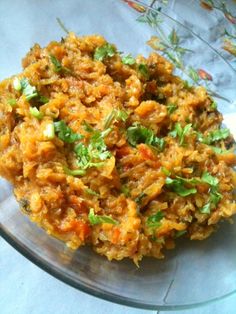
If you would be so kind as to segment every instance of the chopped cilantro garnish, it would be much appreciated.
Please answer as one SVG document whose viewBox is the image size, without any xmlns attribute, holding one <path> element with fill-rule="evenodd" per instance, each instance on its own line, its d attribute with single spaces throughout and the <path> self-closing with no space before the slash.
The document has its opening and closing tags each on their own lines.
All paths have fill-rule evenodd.
<svg viewBox="0 0 236 314">
<path fill-rule="evenodd" d="M 150 78 L 149 77 L 149 70 L 147 65 L 142 63 L 138 65 L 138 70 L 141 75 L 146 79 Z"/>
<path fill-rule="evenodd" d="M 175 179 L 173 179 L 169 177 L 167 177 L 165 182 L 166 186 L 172 190 L 177 194 L 180 196 L 184 197 L 194 194 L 198 193 L 196 188 L 187 188 L 184 186 L 185 182 L 184 178 L 181 178 L 179 177 Z M 191 184 L 191 182 L 187 182 L 190 184 Z"/>
<path fill-rule="evenodd" d="M 80 143 L 75 146 L 74 151 L 76 155 L 77 159 L 77 164 L 80 168 L 85 169 L 86 169 L 92 166 L 91 164 L 91 160 L 92 158 L 90 154 L 87 146 L 84 145 L 86 144 Z"/>
<path fill-rule="evenodd" d="M 165 143 L 163 138 L 158 138 L 151 129 L 149 129 L 143 126 L 136 124 L 134 124 L 127 129 L 127 139 L 130 145 L 135 147 L 137 144 L 144 143 L 151 146 L 156 147 L 161 151 L 165 148 L 164 147 Z"/>
<path fill-rule="evenodd" d="M 209 193 L 210 195 L 208 203 L 207 203 L 200 209 L 199 209 L 201 213 L 208 214 L 211 212 L 211 208 L 215 208 L 219 202 L 222 198 L 222 194 L 218 191 L 219 189 L 219 180 L 215 177 L 213 177 L 210 173 L 206 172 L 204 172 L 201 178 L 202 182 L 206 183 L 210 185 L 210 189 Z"/>
<path fill-rule="evenodd" d="M 183 178 L 178 176 L 174 179 L 167 177 L 165 182 L 167 187 L 173 190 L 174 192 L 183 197 L 193 194 L 197 194 L 197 189 L 195 188 L 187 188 L 186 189 L 185 184 L 194 185 L 201 183 L 206 183 L 210 185 L 211 186 L 210 191 L 210 201 L 212 206 L 212 203 L 215 207 L 216 206 L 222 196 L 221 195 L 218 191 L 219 180 L 208 172 L 204 172 L 201 178 L 200 179 L 196 178 Z M 205 207 L 204 210 L 206 210 Z"/>
<path fill-rule="evenodd" d="M 54 123 L 55 131 L 58 135 L 59 138 L 63 141 L 67 143 L 74 143 L 74 142 L 79 140 L 83 138 L 83 136 L 79 134 L 73 132 L 73 130 L 69 127 L 66 124 L 62 119 L 61 121 L 55 122 Z"/>
<path fill-rule="evenodd" d="M 42 95 L 39 95 L 39 94 L 35 86 L 32 86 L 27 78 L 22 78 L 20 81 L 16 76 L 13 82 L 13 85 L 14 89 L 18 91 L 22 91 L 22 92 L 25 96 L 27 101 L 29 101 L 34 98 L 38 98 L 36 100 L 41 103 L 46 103 L 50 100 L 48 98 Z"/>
<path fill-rule="evenodd" d="M 111 44 L 107 43 L 102 46 L 95 49 L 94 58 L 95 60 L 102 61 L 106 58 L 108 57 L 112 57 L 114 56 L 116 52 L 115 48 Z"/>
<path fill-rule="evenodd" d="M 224 139 L 226 139 L 230 134 L 230 133 L 229 129 L 225 128 L 224 128 L 210 132 L 209 136 L 210 142 L 213 142 L 218 141 Z"/>
<path fill-rule="evenodd" d="M 86 192 L 87 193 L 94 196 L 100 196 L 97 192 L 89 188 L 88 188 L 85 190 Z"/>
<path fill-rule="evenodd" d="M 230 134 L 230 133 L 229 129 L 225 128 L 222 128 L 217 130 L 211 131 L 205 138 L 202 133 L 198 132 L 197 135 L 199 142 L 201 142 L 205 144 L 209 145 L 220 140 L 226 139 Z"/>
<path fill-rule="evenodd" d="M 94 128 L 88 123 L 89 122 L 83 121 L 82 126 L 83 124 L 83 127 L 86 132 L 90 132 L 90 133 L 94 132 Z"/>
<path fill-rule="evenodd" d="M 50 55 L 50 61 L 52 62 L 53 66 L 53 68 L 54 72 L 58 73 L 60 72 L 71 73 L 71 70 L 66 67 L 62 66 L 61 62 L 53 55 Z"/>
<path fill-rule="evenodd" d="M 27 101 L 31 100 L 33 98 L 38 97 L 39 94 L 38 93 L 35 86 L 30 85 L 29 80 L 26 78 L 24 78 L 20 80 L 20 84 L 21 88 L 17 90 L 21 90 L 22 92 L 25 96 Z"/>
<path fill-rule="evenodd" d="M 74 149 L 74 151 L 77 157 L 77 165 L 82 169 L 86 169 L 92 167 L 99 167 L 103 165 L 103 161 L 110 157 L 111 157 L 111 153 L 107 149 L 107 147 L 104 141 L 104 138 L 108 135 L 111 130 L 111 128 L 109 128 L 105 130 L 101 132 L 102 131 L 93 130 L 91 137 L 87 146 L 85 144 L 81 143 L 77 144 Z"/>
<path fill-rule="evenodd" d="M 67 175 L 74 176 L 81 176 L 85 175 L 86 171 L 85 173 L 85 170 L 79 169 L 73 169 L 73 170 L 66 167 L 64 167 L 64 171 Z"/>
<path fill-rule="evenodd" d="M 167 109 L 168 115 L 171 115 L 178 107 L 174 104 L 171 103 L 167 105 Z"/>
<path fill-rule="evenodd" d="M 17 103 L 16 99 L 8 99 L 7 102 L 10 106 L 15 107 Z"/>
<path fill-rule="evenodd" d="M 123 57 L 122 58 L 122 63 L 126 65 L 133 65 L 137 62 L 136 61 L 131 55 L 132 54 L 129 54 Z"/>
<path fill-rule="evenodd" d="M 91 225 L 101 224 L 103 223 L 107 223 L 117 225 L 120 223 L 109 216 L 105 215 L 99 215 L 95 214 L 94 210 L 95 209 L 91 208 L 90 209 L 88 216 L 89 221 Z"/>
<path fill-rule="evenodd" d="M 218 191 L 218 186 L 216 187 L 212 187 L 210 190 L 210 201 L 215 208 L 219 202 L 222 198 L 222 194 L 219 192 Z"/>
<path fill-rule="evenodd" d="M 128 186 L 124 184 L 124 185 L 121 186 L 121 191 L 126 197 L 130 197 L 131 193 L 130 195 L 130 190 Z"/>
<path fill-rule="evenodd" d="M 188 81 L 186 80 L 184 81 L 183 82 L 184 88 L 189 89 L 193 88 L 192 87 Z"/>
<path fill-rule="evenodd" d="M 43 117 L 43 113 L 39 111 L 36 107 L 30 107 L 30 108 L 29 110 L 31 115 L 39 120 L 41 120 Z"/>
<path fill-rule="evenodd" d="M 182 145 L 184 144 L 185 138 L 185 137 L 189 132 L 192 126 L 192 124 L 191 123 L 186 125 L 186 127 L 185 125 L 183 129 L 181 125 L 179 124 L 181 123 L 176 123 L 174 127 L 174 128 L 175 129 L 168 134 L 172 136 L 173 137 L 177 137 L 178 135 L 179 140 L 179 144 Z"/>
<path fill-rule="evenodd" d="M 202 182 L 209 184 L 211 186 L 217 187 L 216 186 L 218 185 L 219 181 L 216 177 L 213 177 L 209 172 L 205 172 L 203 173 L 201 178 Z"/>
<path fill-rule="evenodd" d="M 207 203 L 201 208 L 198 210 L 203 214 L 210 214 L 211 210 L 211 203 L 209 202 Z"/>
<path fill-rule="evenodd" d="M 49 101 L 49 100 L 46 96 L 40 95 L 38 101 L 43 104 L 50 102 Z"/>
<path fill-rule="evenodd" d="M 101 132 L 99 131 L 94 131 L 90 139 L 90 142 L 88 146 L 89 149 L 92 153 L 94 158 L 101 159 L 99 160 L 104 160 L 111 156 L 111 154 L 107 149 L 107 147 L 104 141 L 104 138 L 111 132 L 111 128 L 109 128 Z"/>
<path fill-rule="evenodd" d="M 169 176 L 171 173 L 167 168 L 163 167 L 162 166 L 161 171 L 167 176 Z"/>
<path fill-rule="evenodd" d="M 210 106 L 211 106 L 212 109 L 215 110 L 217 109 L 217 103 L 214 101 L 213 101 Z"/>
<path fill-rule="evenodd" d="M 224 154 L 228 152 L 228 150 L 225 150 L 218 147 L 212 146 L 210 146 L 212 150 L 213 150 L 215 154 Z"/>
<path fill-rule="evenodd" d="M 159 210 L 156 214 L 149 216 L 146 222 L 147 226 L 147 227 L 152 228 L 156 228 L 160 227 L 161 223 L 162 218 L 163 220 L 164 214 L 163 212 Z"/>
<path fill-rule="evenodd" d="M 142 204 L 143 199 L 147 196 L 147 194 L 143 192 L 141 193 L 135 198 L 135 202 L 139 205 L 143 205 Z"/>
<path fill-rule="evenodd" d="M 125 122 L 127 120 L 128 116 L 127 112 L 123 110 L 113 109 L 107 116 L 104 121 L 104 129 L 107 129 L 111 125 L 113 121 L 119 121 Z"/>
</svg>

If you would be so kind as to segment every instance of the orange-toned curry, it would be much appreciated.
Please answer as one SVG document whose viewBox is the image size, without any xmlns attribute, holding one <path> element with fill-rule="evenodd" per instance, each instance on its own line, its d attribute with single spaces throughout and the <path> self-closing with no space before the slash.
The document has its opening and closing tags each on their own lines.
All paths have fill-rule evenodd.
<svg viewBox="0 0 236 314">
<path fill-rule="evenodd" d="M 15 195 L 24 213 L 51 235 L 63 240 L 69 247 L 76 249 L 82 245 L 91 245 L 96 252 L 110 259 L 120 260 L 126 257 L 133 259 L 136 263 L 144 256 L 163 257 L 163 249 L 172 248 L 177 237 L 186 236 L 192 239 L 202 240 L 212 233 L 220 220 L 230 218 L 236 211 L 235 199 L 233 193 L 236 183 L 236 177 L 233 167 L 236 163 L 233 147 L 234 142 L 229 130 L 221 128 L 222 116 L 216 109 L 212 99 L 203 87 L 191 87 L 173 73 L 173 65 L 160 55 L 152 53 L 147 59 L 140 55 L 135 58 L 129 55 L 122 57 L 114 45 L 108 44 L 103 37 L 97 35 L 78 37 L 71 33 L 60 42 L 51 42 L 45 49 L 36 44 L 23 60 L 23 72 L 0 83 L 0 174 L 13 184 Z"/>
</svg>

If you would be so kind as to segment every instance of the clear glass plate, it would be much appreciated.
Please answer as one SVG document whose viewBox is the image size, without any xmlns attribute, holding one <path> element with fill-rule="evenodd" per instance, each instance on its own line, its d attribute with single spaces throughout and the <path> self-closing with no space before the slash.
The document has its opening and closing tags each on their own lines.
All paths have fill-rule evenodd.
<svg viewBox="0 0 236 314">
<path fill-rule="evenodd" d="M 218 299 L 235 292 L 236 288 L 236 225 L 222 222 L 218 231 L 210 238 L 201 242 L 179 239 L 176 249 L 167 252 L 164 261 L 145 257 L 138 268 L 130 261 L 110 262 L 94 253 L 90 248 L 83 248 L 73 252 L 61 242 L 49 236 L 42 230 L 32 223 L 20 212 L 9 185 L 6 181 L 0 179 L 0 233 L 11 245 L 36 264 L 51 274 L 76 288 L 107 300 L 140 308 L 169 310 L 192 307 Z M 200 8 L 198 2 L 170 1 L 168 7 L 163 4 L 162 13 L 148 9 L 139 3 L 131 1 L 92 0 L 86 1 L 71 0 L 11 1 L 1 0 L 0 10 L 7 13 L 1 16 L 0 80 L 21 71 L 20 60 L 36 41 L 42 46 L 65 35 L 55 19 L 59 17 L 69 29 L 81 35 L 86 34 L 99 33 L 118 46 L 119 50 L 135 55 L 140 53 L 147 55 L 152 49 L 144 43 L 153 35 L 167 38 L 174 29 L 179 37 L 178 46 L 190 49 L 182 57 L 181 61 L 185 65 L 176 71 L 194 84 L 189 75 L 190 65 L 198 74 L 200 69 L 210 74 L 211 79 L 207 80 L 199 78 L 195 83 L 206 84 L 214 95 L 218 94 L 222 98 L 215 98 L 219 108 L 224 114 L 226 124 L 235 135 L 236 100 L 236 75 L 231 62 L 233 58 L 223 59 L 213 42 L 206 41 L 205 33 L 201 33 L 201 28 L 192 28 L 198 18 L 198 25 L 205 26 L 212 22 L 207 19 L 205 11 Z M 147 24 L 144 19 L 152 15 L 156 18 Z M 191 6 L 194 15 L 189 14 Z M 152 1 L 154 8 L 159 6 Z M 137 18 L 145 21 L 136 22 Z M 161 19 L 161 23 L 154 20 Z"/>
</svg>

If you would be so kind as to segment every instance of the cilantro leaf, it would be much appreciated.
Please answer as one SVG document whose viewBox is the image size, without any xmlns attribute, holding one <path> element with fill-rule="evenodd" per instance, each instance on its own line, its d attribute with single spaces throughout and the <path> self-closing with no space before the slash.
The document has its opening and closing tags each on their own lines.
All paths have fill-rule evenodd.
<svg viewBox="0 0 236 314">
<path fill-rule="evenodd" d="M 126 65 L 133 65 L 137 62 L 136 61 L 131 55 L 132 54 L 129 54 L 123 57 L 122 58 L 122 63 Z"/>
<path fill-rule="evenodd" d="M 46 96 L 40 95 L 39 94 L 39 98 L 38 101 L 43 104 L 50 102 L 49 101 L 49 100 Z"/>
<path fill-rule="evenodd" d="M 183 84 L 184 88 L 188 90 L 192 88 L 191 84 L 186 80 L 182 82 L 184 83 Z"/>
<path fill-rule="evenodd" d="M 171 103 L 167 105 L 167 109 L 168 115 L 170 115 L 175 111 L 177 111 L 175 110 L 179 107 L 176 105 Z"/>
<path fill-rule="evenodd" d="M 136 124 L 134 124 L 128 128 L 127 131 L 127 139 L 130 145 L 135 147 L 138 144 L 143 143 L 159 148 L 161 152 L 164 148 L 165 143 L 163 138 L 158 138 L 151 129 L 149 129 L 143 126 Z"/>
<path fill-rule="evenodd" d="M 217 108 L 217 103 L 214 101 L 213 101 L 210 106 L 213 110 L 216 110 Z"/>
<path fill-rule="evenodd" d="M 66 167 L 64 167 L 64 171 L 67 175 L 74 176 L 81 176 L 85 175 L 86 172 L 82 169 L 73 169 L 73 170 Z"/>
<path fill-rule="evenodd" d="M 99 196 L 97 197 L 101 196 L 95 191 L 89 188 L 88 188 L 85 190 L 86 192 L 87 193 L 94 196 Z"/>
<path fill-rule="evenodd" d="M 89 221 L 91 225 L 101 224 L 103 223 L 107 223 L 117 225 L 120 223 L 116 220 L 115 220 L 109 216 L 105 215 L 98 215 L 94 213 L 94 209 L 92 208 L 91 207 L 88 216 Z"/>
<path fill-rule="evenodd" d="M 17 104 L 17 103 L 16 99 L 10 98 L 12 99 L 8 99 L 7 102 L 11 107 L 15 107 Z"/>
<path fill-rule="evenodd" d="M 211 203 L 209 202 L 207 203 L 201 208 L 198 210 L 203 214 L 210 214 L 211 210 Z"/>
<path fill-rule="evenodd" d="M 116 52 L 115 48 L 111 44 L 107 43 L 102 46 L 95 49 L 94 58 L 95 60 L 99 61 L 103 61 L 105 58 L 114 56 Z"/>
<path fill-rule="evenodd" d="M 94 128 L 88 123 L 89 122 L 83 121 L 82 125 L 83 123 L 83 127 L 86 132 L 90 132 L 90 133 L 94 132 Z"/>
<path fill-rule="evenodd" d="M 218 186 L 214 187 L 212 187 L 210 191 L 210 201 L 215 208 L 219 202 L 222 198 L 222 194 L 218 191 Z"/>
<path fill-rule="evenodd" d="M 178 135 L 179 140 L 179 144 L 182 145 L 184 144 L 185 137 L 189 132 L 192 126 L 192 124 L 191 123 L 186 125 L 186 127 L 185 125 L 183 129 L 181 125 L 179 124 L 181 123 L 176 123 L 174 127 L 174 128 L 175 129 L 168 134 L 172 136 L 173 137 L 177 137 Z"/>
<path fill-rule="evenodd" d="M 37 119 L 40 120 L 43 118 L 43 113 L 38 110 L 37 107 L 30 107 L 29 110 L 31 115 Z"/>
<path fill-rule="evenodd" d="M 210 195 L 208 203 L 203 206 L 200 210 L 201 213 L 209 214 L 211 210 L 211 208 L 215 208 L 219 202 L 222 198 L 222 194 L 218 191 L 219 189 L 219 180 L 215 177 L 214 177 L 208 172 L 204 172 L 201 178 L 202 182 L 206 183 L 210 185 L 210 189 L 209 193 Z"/>
<path fill-rule="evenodd" d="M 130 197 L 131 193 L 130 195 L 130 190 L 128 186 L 126 185 L 122 185 L 121 187 L 121 191 L 126 197 Z"/>
<path fill-rule="evenodd" d="M 146 79 L 148 79 L 150 74 L 149 73 L 149 69 L 147 65 L 142 63 L 138 65 L 138 70 L 141 75 Z"/>
<path fill-rule="evenodd" d="M 104 141 L 104 137 L 112 130 L 110 128 L 102 132 L 96 131 L 93 134 L 90 139 L 90 142 L 88 147 L 92 154 L 95 159 L 105 160 L 110 157 L 111 157 L 111 153 L 107 150 L 107 147 Z"/>
<path fill-rule="evenodd" d="M 230 133 L 229 129 L 225 128 L 222 128 L 217 130 L 211 131 L 205 138 L 199 131 L 197 134 L 198 140 L 203 143 L 209 145 L 220 140 L 226 139 L 230 134 Z"/>
<path fill-rule="evenodd" d="M 186 188 L 184 185 L 185 182 L 182 177 L 181 179 L 180 177 L 175 179 L 173 179 L 169 177 L 167 177 L 165 182 L 166 186 L 172 190 L 177 194 L 180 196 L 184 197 L 194 194 L 198 193 L 196 188 Z M 190 183 L 192 182 L 187 182 Z"/>
<path fill-rule="evenodd" d="M 161 171 L 167 176 L 169 176 L 171 173 L 167 168 L 163 167 L 162 166 Z"/>
<path fill-rule="evenodd" d="M 113 109 L 107 116 L 104 121 L 104 129 L 107 129 L 111 125 L 113 121 L 119 121 L 125 122 L 127 120 L 128 116 L 127 112 L 123 110 Z"/>
<path fill-rule="evenodd" d="M 216 177 L 214 177 L 208 172 L 204 172 L 202 175 L 201 179 L 203 182 L 215 187 L 218 185 L 219 181 Z"/>
<path fill-rule="evenodd" d="M 77 164 L 81 169 L 85 169 L 93 167 L 99 167 L 103 165 L 103 161 L 112 156 L 106 145 L 104 141 L 104 137 L 108 135 L 111 130 L 111 128 L 109 128 L 101 132 L 96 130 L 91 131 L 89 128 L 89 132 L 92 133 L 88 144 L 86 147 L 84 143 L 79 143 L 75 146 L 74 151 L 77 157 Z"/>
<path fill-rule="evenodd" d="M 135 202 L 139 205 L 143 205 L 142 204 L 143 199 L 147 196 L 147 194 L 143 192 L 141 193 L 135 198 Z"/>
<path fill-rule="evenodd" d="M 226 139 L 230 134 L 230 133 L 229 129 L 225 128 L 221 128 L 223 129 L 216 130 L 209 133 L 211 142 L 220 141 L 218 140 Z"/>
<path fill-rule="evenodd" d="M 224 154 L 228 152 L 228 150 L 221 149 L 220 147 L 212 146 L 210 146 L 212 150 L 213 150 L 215 154 Z"/>
<path fill-rule="evenodd" d="M 77 165 L 82 169 L 86 169 L 91 166 L 91 159 L 92 159 L 89 152 L 87 145 L 86 147 L 83 143 L 79 143 L 75 146 L 74 151 L 75 152 L 77 159 Z"/>
<path fill-rule="evenodd" d="M 71 70 L 66 67 L 62 66 L 61 62 L 53 55 L 51 53 L 50 58 L 50 60 L 52 63 L 54 67 L 53 69 L 55 70 L 53 71 L 57 73 L 62 72 L 71 73 Z"/>
<path fill-rule="evenodd" d="M 31 99 L 39 96 L 38 92 L 37 91 L 35 86 L 30 85 L 29 80 L 26 78 L 24 78 L 20 80 L 21 88 L 22 91 L 25 96 L 27 101 L 31 100 Z"/>
<path fill-rule="evenodd" d="M 146 222 L 147 226 L 147 227 L 152 228 L 156 228 L 160 227 L 161 223 L 162 218 L 163 220 L 164 214 L 163 212 L 159 210 L 156 214 L 149 216 Z"/>
<path fill-rule="evenodd" d="M 74 142 L 83 138 L 83 136 L 79 134 L 73 132 L 73 130 L 68 126 L 66 124 L 63 120 L 61 120 L 57 122 L 54 122 L 55 132 L 58 133 L 58 137 L 63 141 L 67 143 L 74 143 Z"/>
<path fill-rule="evenodd" d="M 44 96 L 39 94 L 35 86 L 32 86 L 27 78 L 22 78 L 20 81 L 19 78 L 15 77 L 13 82 L 13 86 L 15 90 L 20 91 L 25 95 L 27 101 L 29 101 L 34 98 L 40 103 L 46 103 L 50 100 L 48 98 Z M 13 106 L 13 101 L 11 105 Z"/>
</svg>

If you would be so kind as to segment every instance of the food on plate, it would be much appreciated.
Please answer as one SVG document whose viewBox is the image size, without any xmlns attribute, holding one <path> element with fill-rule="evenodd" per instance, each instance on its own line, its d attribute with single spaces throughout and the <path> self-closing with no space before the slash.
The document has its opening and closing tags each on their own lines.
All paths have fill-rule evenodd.
<svg viewBox="0 0 236 314">
<path fill-rule="evenodd" d="M 45 229 L 47 233 L 63 241 L 74 250 L 83 245 L 90 245 L 98 253 L 106 256 L 109 260 L 131 258 L 136 264 L 145 256 L 163 257 L 164 249 L 173 248 L 176 238 L 185 236 L 193 240 L 204 240 L 216 229 L 219 220 L 228 219 L 236 213 L 234 190 L 236 185 L 236 177 L 233 167 L 236 163 L 234 151 L 234 140 L 228 129 L 221 127 L 222 116 L 218 111 L 215 103 L 204 87 L 193 87 L 173 74 L 174 66 L 158 53 L 151 53 L 148 58 L 121 54 L 115 45 L 108 43 L 103 37 L 96 35 L 78 37 L 73 32 L 60 42 L 52 41 L 45 49 L 36 44 L 22 61 L 23 72 L 0 82 L 0 174 L 14 185 L 14 193 L 22 210 L 34 222 Z"/>
</svg>

